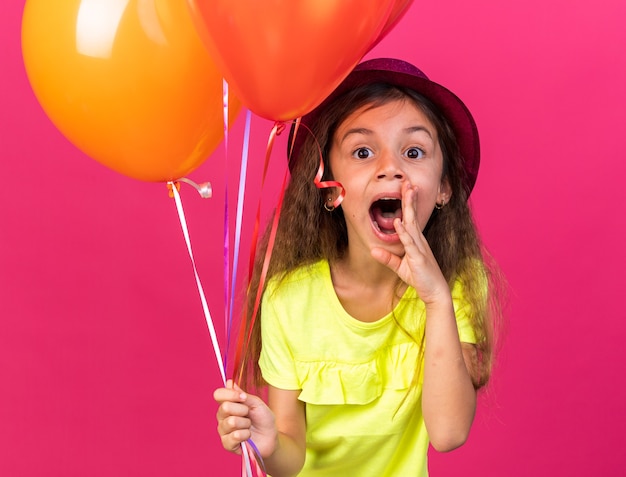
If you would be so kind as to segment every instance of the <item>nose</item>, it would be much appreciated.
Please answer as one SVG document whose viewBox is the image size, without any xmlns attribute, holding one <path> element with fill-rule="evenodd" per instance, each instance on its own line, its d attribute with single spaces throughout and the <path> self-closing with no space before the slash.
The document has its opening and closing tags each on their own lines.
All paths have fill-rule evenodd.
<svg viewBox="0 0 626 477">
<path fill-rule="evenodd" d="M 390 151 L 383 151 L 378 158 L 376 174 L 377 179 L 381 180 L 384 179 L 397 179 L 401 180 L 405 178 L 405 174 L 403 170 L 401 158 L 395 157 L 397 156 Z"/>
</svg>

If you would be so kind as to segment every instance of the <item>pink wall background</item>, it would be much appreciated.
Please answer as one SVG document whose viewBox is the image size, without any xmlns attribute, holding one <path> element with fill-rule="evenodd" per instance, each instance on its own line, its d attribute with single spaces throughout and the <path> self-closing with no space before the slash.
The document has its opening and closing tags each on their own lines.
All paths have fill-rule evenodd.
<svg viewBox="0 0 626 477">
<path fill-rule="evenodd" d="M 626 6 L 622 0 L 584 1 L 465 2 L 458 0 L 416 1 L 400 24 L 369 56 L 397 56 L 413 62 L 463 97 L 477 119 L 482 136 L 483 160 L 473 202 L 484 239 L 507 275 L 511 290 L 505 346 L 489 392 L 483 396 L 470 440 L 462 449 L 446 455 L 431 454 L 432 476 L 623 475 L 626 459 L 623 447 L 626 420 L 623 337 L 626 333 L 626 315 L 622 303 L 626 249 L 624 133 L 626 128 Z M 164 185 L 138 182 L 114 173 L 77 151 L 52 125 L 33 96 L 20 59 L 20 25 L 23 0 L 0 3 L 0 161 L 3 180 L 0 189 L 0 476 L 178 476 L 237 475 L 239 459 L 221 450 L 216 434 L 212 391 L 220 381 L 173 201 L 168 198 Z M 200 271 L 219 332 L 223 337 L 222 222 L 225 173 L 221 148 L 191 178 L 212 181 L 216 198 L 203 201 L 190 187 L 181 190 Z M 255 119 L 245 236 L 257 203 L 260 165 L 270 124 Z M 280 178 L 274 172 L 263 200 L 272 203 Z M 242 116 L 233 129 L 232 149 L 240 149 Z"/>
</svg>

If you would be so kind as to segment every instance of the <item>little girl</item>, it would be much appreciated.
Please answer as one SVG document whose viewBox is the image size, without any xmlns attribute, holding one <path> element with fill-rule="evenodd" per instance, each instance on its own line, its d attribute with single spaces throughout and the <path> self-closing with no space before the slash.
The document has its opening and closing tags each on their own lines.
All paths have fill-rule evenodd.
<svg viewBox="0 0 626 477">
<path fill-rule="evenodd" d="M 255 443 L 271 476 L 426 476 L 428 443 L 441 452 L 460 447 L 468 438 L 476 407 L 476 392 L 489 378 L 492 354 L 493 288 L 467 201 L 476 180 L 479 163 L 479 145 L 476 125 L 466 106 L 449 90 L 431 81 L 414 66 L 396 59 L 375 59 L 360 64 L 320 106 L 302 118 L 290 155 L 291 180 L 286 192 L 259 315 L 255 321 L 244 374 L 251 389 L 267 386 L 266 402 L 229 381 L 226 388 L 216 390 L 218 429 L 225 449 L 240 453 L 240 444 L 249 438 Z M 326 180 L 338 182 L 341 186 L 319 189 L 314 182 L 322 152 Z M 256 296 L 267 239 L 267 232 L 251 284 L 250 301 Z"/>
</svg>

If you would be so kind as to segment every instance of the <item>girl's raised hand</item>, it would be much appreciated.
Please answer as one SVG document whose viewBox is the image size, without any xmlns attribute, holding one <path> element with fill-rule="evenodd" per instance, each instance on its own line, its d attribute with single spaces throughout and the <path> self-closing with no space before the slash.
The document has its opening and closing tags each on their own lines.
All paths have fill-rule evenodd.
<svg viewBox="0 0 626 477">
<path fill-rule="evenodd" d="M 241 455 L 241 443 L 249 439 L 254 442 L 262 457 L 270 456 L 275 451 L 277 440 L 277 432 L 273 413 L 263 400 L 257 396 L 246 393 L 231 380 L 228 380 L 225 388 L 219 388 L 214 393 L 214 398 L 220 405 L 217 412 L 218 432 L 220 434 L 223 447 L 227 450 Z"/>
<path fill-rule="evenodd" d="M 420 298 L 427 304 L 435 303 L 440 300 L 450 299 L 450 290 L 438 264 L 423 233 L 417 217 L 417 188 L 408 183 L 404 182 L 402 192 L 402 221 L 398 217 L 394 222 L 394 227 L 404 247 L 405 252 L 403 256 L 396 255 L 382 248 L 373 248 L 371 252 L 374 258 L 391 269 L 406 283 L 415 288 Z"/>
</svg>

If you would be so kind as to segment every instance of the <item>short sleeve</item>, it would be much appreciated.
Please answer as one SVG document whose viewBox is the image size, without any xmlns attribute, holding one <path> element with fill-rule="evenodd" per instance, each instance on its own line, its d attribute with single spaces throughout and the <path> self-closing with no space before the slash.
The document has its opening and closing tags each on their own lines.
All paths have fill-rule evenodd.
<svg viewBox="0 0 626 477">
<path fill-rule="evenodd" d="M 475 344 L 477 340 L 471 321 L 469 314 L 471 310 L 469 304 L 465 299 L 461 282 L 457 280 L 452 290 L 452 297 L 454 306 L 457 325 L 460 341 L 462 342 Z"/>
<path fill-rule="evenodd" d="M 300 387 L 294 363 L 294 357 L 281 324 L 281 314 L 276 302 L 276 296 L 272 291 L 272 287 L 268 287 L 263 296 L 261 312 L 261 323 L 262 345 L 259 361 L 259 365 L 264 380 L 269 384 L 280 389 L 293 390 L 298 390 Z"/>
</svg>

